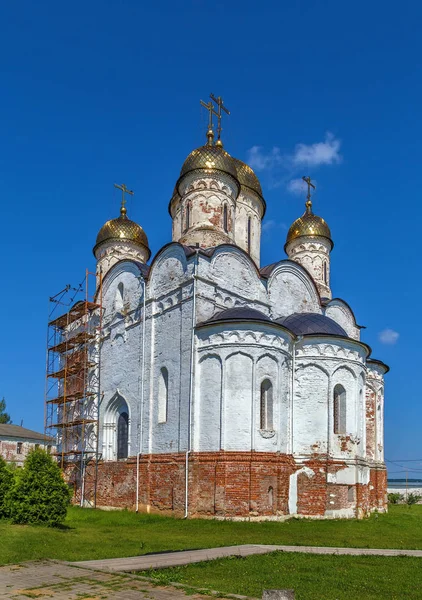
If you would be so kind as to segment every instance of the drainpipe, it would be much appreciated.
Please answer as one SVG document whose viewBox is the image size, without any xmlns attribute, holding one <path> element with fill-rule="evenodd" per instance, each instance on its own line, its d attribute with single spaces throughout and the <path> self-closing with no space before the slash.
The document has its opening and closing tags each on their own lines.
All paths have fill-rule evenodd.
<svg viewBox="0 0 422 600">
<path fill-rule="evenodd" d="M 136 512 L 139 512 L 139 495 L 140 473 L 140 457 L 142 453 L 143 437 L 143 419 L 144 397 L 145 355 L 145 340 L 146 318 L 146 291 L 145 278 L 142 279 L 143 289 L 143 312 L 142 335 L 142 348 L 141 371 L 141 394 L 140 403 L 139 432 L 139 446 L 137 455 L 136 478 Z"/>
<path fill-rule="evenodd" d="M 196 322 L 196 295 L 197 279 L 198 257 L 198 245 L 197 245 L 193 277 L 193 293 L 192 312 L 191 335 L 190 371 L 189 384 L 188 422 L 187 447 L 185 458 L 185 509 L 184 518 L 188 518 L 189 500 L 189 456 L 191 452 L 191 435 L 192 423 L 191 425 L 192 413 L 193 387 L 194 369 L 195 332 Z"/>
<path fill-rule="evenodd" d="M 291 392 L 290 415 L 290 446 L 291 454 L 293 454 L 293 450 L 294 432 L 293 428 L 294 418 L 294 406 L 295 384 L 295 376 L 296 354 L 296 345 L 303 340 L 303 336 L 299 335 L 292 342 L 292 365 L 291 388 Z"/>
</svg>

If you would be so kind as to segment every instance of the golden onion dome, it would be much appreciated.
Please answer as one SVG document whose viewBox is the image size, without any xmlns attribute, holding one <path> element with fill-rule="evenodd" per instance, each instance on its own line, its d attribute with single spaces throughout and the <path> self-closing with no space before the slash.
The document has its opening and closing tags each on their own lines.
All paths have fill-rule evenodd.
<svg viewBox="0 0 422 600">
<path fill-rule="evenodd" d="M 289 243 L 300 237 L 323 237 L 329 240 L 332 249 L 334 245 L 331 236 L 330 228 L 324 219 L 316 215 L 312 211 L 312 204 L 310 200 L 306 204 L 306 211 L 300 218 L 296 219 L 289 229 L 287 236 L 285 247 L 286 248 Z"/>
<path fill-rule="evenodd" d="M 150 253 L 147 236 L 141 226 L 128 218 L 126 209 L 123 205 L 120 210 L 120 215 L 118 218 L 107 221 L 102 227 L 99 232 L 96 239 L 96 244 L 94 248 L 94 253 L 100 244 L 113 240 L 118 241 L 128 241 L 146 249 Z"/>
<path fill-rule="evenodd" d="M 181 170 L 179 180 L 188 173 L 199 169 L 209 171 L 219 171 L 227 173 L 233 177 L 238 182 L 238 177 L 235 160 L 225 151 L 221 144 L 212 145 L 208 144 L 194 150 L 189 154 L 184 163 Z"/>
<path fill-rule="evenodd" d="M 234 159 L 236 165 L 238 178 L 239 182 L 242 186 L 246 187 L 252 190 L 256 193 L 263 199 L 263 195 L 261 186 L 257 176 L 249 165 L 238 159 Z"/>
</svg>

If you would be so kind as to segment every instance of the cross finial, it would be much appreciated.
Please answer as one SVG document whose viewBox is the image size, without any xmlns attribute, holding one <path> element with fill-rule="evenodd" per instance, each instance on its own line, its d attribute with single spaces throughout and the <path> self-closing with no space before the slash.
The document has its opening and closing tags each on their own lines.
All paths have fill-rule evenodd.
<svg viewBox="0 0 422 600">
<path fill-rule="evenodd" d="M 222 129 L 221 124 L 222 114 L 222 110 L 228 115 L 230 115 L 230 111 L 224 106 L 223 100 L 220 96 L 216 98 L 211 92 L 210 97 L 218 107 L 218 113 L 213 112 L 215 113 L 217 117 L 218 121 L 217 130 L 217 143 L 220 142 L 219 146 L 220 144 L 221 146 L 221 133 Z"/>
<path fill-rule="evenodd" d="M 125 205 L 126 205 L 126 201 L 125 194 L 126 193 L 133 196 L 134 192 L 128 189 L 125 184 L 114 184 L 114 187 L 121 190 L 122 192 L 121 208 L 120 210 L 121 216 L 126 216 L 127 211 Z"/>
<path fill-rule="evenodd" d="M 308 187 L 307 200 L 306 204 L 307 212 L 310 213 L 312 212 L 311 190 L 311 187 L 314 191 L 316 189 L 315 185 L 312 182 L 310 176 L 303 176 L 302 179 L 307 185 Z"/>
<path fill-rule="evenodd" d="M 218 118 L 218 114 L 214 109 L 213 105 L 211 101 L 207 104 L 204 101 L 200 100 L 200 104 L 209 111 L 209 119 L 207 135 L 208 141 L 208 145 L 212 146 L 214 136 L 213 125 L 213 115 L 217 116 Z"/>
</svg>

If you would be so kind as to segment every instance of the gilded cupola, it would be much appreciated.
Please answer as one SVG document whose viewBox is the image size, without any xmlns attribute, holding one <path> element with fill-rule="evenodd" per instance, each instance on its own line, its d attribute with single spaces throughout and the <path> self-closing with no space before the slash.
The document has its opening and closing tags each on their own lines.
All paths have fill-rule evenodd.
<svg viewBox="0 0 422 600">
<path fill-rule="evenodd" d="M 94 248 L 94 253 L 99 246 L 105 242 L 116 241 L 122 242 L 127 241 L 146 249 L 150 255 L 147 236 L 141 226 L 128 218 L 126 209 L 123 205 L 120 210 L 120 217 L 108 221 L 103 225 L 98 234 L 96 240 L 96 244 Z"/>
<path fill-rule="evenodd" d="M 288 231 L 285 247 L 294 240 L 300 237 L 309 237 L 313 238 L 322 237 L 327 239 L 330 243 L 332 248 L 334 244 L 331 238 L 330 228 L 324 219 L 314 214 L 312 210 L 312 203 L 309 199 L 306 203 L 306 209 L 303 215 L 294 221 Z"/>
<path fill-rule="evenodd" d="M 101 269 L 103 276 L 116 263 L 123 260 L 133 260 L 138 262 L 145 263 L 149 260 L 151 253 L 148 243 L 147 237 L 142 227 L 127 217 L 127 211 L 125 205 L 126 201 L 124 195 L 126 193 L 134 194 L 123 185 L 122 186 L 114 185 L 122 190 L 122 204 L 120 210 L 120 216 L 114 219 L 109 220 L 103 225 L 98 233 L 93 251 L 98 263 L 98 273 Z"/>
<path fill-rule="evenodd" d="M 303 177 L 303 179 L 308 186 L 308 190 L 305 213 L 300 218 L 296 219 L 289 229 L 284 247 L 289 259 L 301 264 L 309 273 L 312 277 L 319 291 L 322 298 L 332 298 L 330 286 L 330 253 L 334 245 L 331 236 L 330 228 L 324 219 L 314 214 L 312 209 L 311 190 L 316 188 L 309 177 Z"/>
</svg>

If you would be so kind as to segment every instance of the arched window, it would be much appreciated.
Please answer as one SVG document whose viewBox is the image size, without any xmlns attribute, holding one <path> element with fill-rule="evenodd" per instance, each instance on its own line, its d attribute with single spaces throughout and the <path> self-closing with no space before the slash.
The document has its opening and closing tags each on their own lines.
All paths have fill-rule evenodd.
<svg viewBox="0 0 422 600">
<path fill-rule="evenodd" d="M 124 283 L 120 282 L 117 287 L 116 291 L 115 300 L 115 310 L 116 312 L 120 312 L 123 310 L 124 306 Z"/>
<path fill-rule="evenodd" d="M 158 388 L 158 422 L 163 423 L 167 422 L 168 412 L 168 371 L 164 366 L 160 371 L 159 383 Z"/>
<path fill-rule="evenodd" d="M 228 232 L 228 211 L 227 204 L 225 204 L 223 210 L 223 227 L 225 232 Z"/>
<path fill-rule="evenodd" d="M 248 217 L 247 230 L 247 251 L 250 255 L 251 247 L 251 217 Z"/>
<path fill-rule="evenodd" d="M 185 225 L 184 230 L 185 232 L 189 229 L 190 225 L 191 216 L 190 212 L 191 212 L 190 202 L 189 201 L 186 205 L 185 216 Z"/>
<path fill-rule="evenodd" d="M 271 382 L 269 379 L 265 379 L 261 384 L 260 407 L 260 429 L 265 430 L 273 430 L 273 387 Z"/>
<path fill-rule="evenodd" d="M 128 457 L 128 442 L 129 420 L 129 416 L 127 412 L 121 412 L 118 417 L 117 426 L 117 459 L 124 459 Z"/>
<path fill-rule="evenodd" d="M 324 261 L 323 266 L 323 277 L 324 283 L 327 283 L 327 263 L 328 262 Z"/>
<path fill-rule="evenodd" d="M 337 384 L 334 389 L 334 400 L 333 404 L 334 420 L 334 433 L 339 434 L 346 433 L 346 392 L 342 385 Z"/>
</svg>

